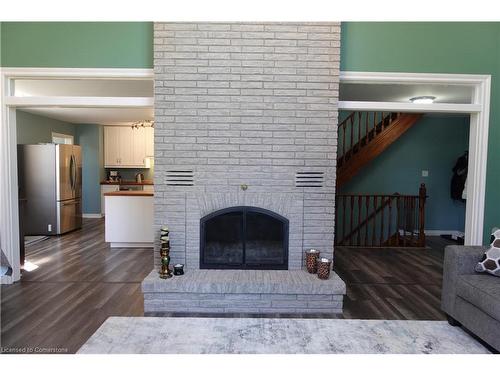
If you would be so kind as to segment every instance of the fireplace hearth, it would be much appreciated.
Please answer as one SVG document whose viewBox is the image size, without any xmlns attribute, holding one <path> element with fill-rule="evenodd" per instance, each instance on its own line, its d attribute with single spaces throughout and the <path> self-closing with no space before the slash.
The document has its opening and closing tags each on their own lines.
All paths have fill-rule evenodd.
<svg viewBox="0 0 500 375">
<path fill-rule="evenodd" d="M 239 206 L 222 209 L 204 217 L 200 221 L 200 269 L 269 269 L 284 270 L 288 269 L 288 231 L 289 225 L 288 220 L 280 215 L 268 210 L 256 207 Z"/>
</svg>

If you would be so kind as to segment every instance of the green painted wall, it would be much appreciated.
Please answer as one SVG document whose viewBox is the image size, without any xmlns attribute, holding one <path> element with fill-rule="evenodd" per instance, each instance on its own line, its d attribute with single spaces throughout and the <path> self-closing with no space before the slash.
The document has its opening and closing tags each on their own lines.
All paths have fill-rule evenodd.
<svg viewBox="0 0 500 375">
<path fill-rule="evenodd" d="M 52 132 L 62 133 L 75 136 L 76 128 L 74 124 L 48 118 L 17 110 L 16 113 L 16 124 L 17 144 L 48 143 L 52 142 Z"/>
<path fill-rule="evenodd" d="M 101 212 L 100 182 L 104 177 L 103 154 L 104 156 L 103 145 L 103 126 L 94 124 L 78 124 L 76 128 L 76 143 L 82 146 L 83 159 L 82 180 L 82 211 L 86 214 L 97 214 Z"/>
<path fill-rule="evenodd" d="M 500 23 L 477 23 L 441 22 L 433 23 L 347 22 L 342 24 L 341 56 L 341 71 L 370 71 L 487 74 L 492 74 L 492 89 L 487 172 L 484 243 L 488 242 L 490 228 L 500 225 L 500 157 L 497 144 L 500 137 L 500 108 L 498 104 L 500 99 L 500 86 L 498 80 L 500 76 Z"/>
<path fill-rule="evenodd" d="M 492 89 L 486 196 L 485 229 L 485 244 L 488 239 L 488 233 L 491 227 L 500 225 L 500 158 L 498 154 L 496 144 L 500 138 L 500 106 L 496 105 L 500 99 L 500 86 L 497 81 L 500 76 L 500 23 L 468 23 L 446 22 L 430 23 L 348 22 L 342 24 L 342 48 L 341 69 L 356 71 L 417 72 L 492 74 Z M 5 22 L 0 25 L 1 49 L 0 62 L 2 66 L 35 67 L 118 67 L 151 68 L 153 52 L 152 22 L 122 22 L 118 23 L 82 22 L 32 22 L 22 23 Z"/>
<path fill-rule="evenodd" d="M 426 230 L 447 230 L 464 231 L 465 219 L 465 204 L 461 202 L 455 202 L 450 197 L 450 182 L 452 175 L 452 170 L 457 158 L 463 154 L 468 148 L 469 121 L 468 117 L 429 117 L 425 116 L 406 133 L 351 180 L 341 188 L 341 193 L 375 193 L 390 194 L 394 193 L 418 195 L 418 190 L 421 183 L 426 183 L 428 199 L 426 206 Z M 422 170 L 429 170 L 429 176 L 423 178 L 421 174 Z"/>
<path fill-rule="evenodd" d="M 97 68 L 153 68 L 153 22 L 1 22 L 1 66 L 6 67 L 74 67 Z"/>
</svg>

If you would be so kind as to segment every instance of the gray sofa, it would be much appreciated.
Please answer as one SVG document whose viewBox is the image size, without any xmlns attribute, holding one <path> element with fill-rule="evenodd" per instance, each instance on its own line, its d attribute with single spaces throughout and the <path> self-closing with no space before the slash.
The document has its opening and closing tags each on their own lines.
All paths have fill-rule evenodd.
<svg viewBox="0 0 500 375">
<path fill-rule="evenodd" d="M 474 272 L 474 267 L 484 254 L 486 247 L 472 246 L 461 246 L 454 245 L 446 247 L 445 252 L 442 297 L 442 309 L 448 316 L 449 323 L 453 325 L 461 325 L 498 351 L 500 351 L 500 278 L 487 274 Z"/>
</svg>

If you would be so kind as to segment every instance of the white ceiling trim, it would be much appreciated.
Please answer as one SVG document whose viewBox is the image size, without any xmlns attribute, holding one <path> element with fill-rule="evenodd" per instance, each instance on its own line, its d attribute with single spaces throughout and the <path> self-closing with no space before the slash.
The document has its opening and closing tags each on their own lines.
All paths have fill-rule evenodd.
<svg viewBox="0 0 500 375">
<path fill-rule="evenodd" d="M 353 101 L 339 101 L 339 110 L 366 111 L 386 111 L 399 112 L 422 113 L 476 113 L 482 111 L 482 106 L 479 104 L 454 104 L 444 103 L 422 104 L 398 102 Z"/>
<path fill-rule="evenodd" d="M 366 72 L 340 71 L 340 82 L 345 83 L 386 84 L 435 84 L 458 85 L 469 85 L 474 86 L 482 83 L 490 77 L 490 75 L 457 74 L 425 73 L 404 73 L 382 72 Z"/>
<path fill-rule="evenodd" d="M 76 108 L 101 107 L 115 108 L 128 107 L 128 108 L 137 107 L 141 108 L 154 106 L 154 98 L 150 97 L 75 97 L 71 96 L 59 97 L 54 96 L 46 97 L 23 97 L 7 96 L 5 99 L 5 105 L 19 108 L 26 107 L 72 107 Z"/>
<path fill-rule="evenodd" d="M 2 68 L 1 71 L 5 78 L 16 79 L 24 78 L 49 79 L 66 79 L 70 78 L 93 79 L 131 79 L 154 79 L 154 73 L 153 69 L 103 68 Z"/>
</svg>

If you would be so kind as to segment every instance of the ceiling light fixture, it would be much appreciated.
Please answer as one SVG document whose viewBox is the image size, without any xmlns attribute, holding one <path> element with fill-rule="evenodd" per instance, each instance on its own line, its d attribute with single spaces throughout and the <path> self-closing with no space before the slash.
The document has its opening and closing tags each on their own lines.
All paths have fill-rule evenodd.
<svg viewBox="0 0 500 375">
<path fill-rule="evenodd" d="M 431 104 L 435 101 L 436 97 L 434 96 L 418 96 L 409 99 L 412 103 L 417 104 Z"/>
<path fill-rule="evenodd" d="M 154 128 L 154 121 L 152 120 L 142 120 L 144 121 L 139 121 L 134 123 L 131 125 L 132 129 L 136 129 L 148 127 Z"/>
</svg>

